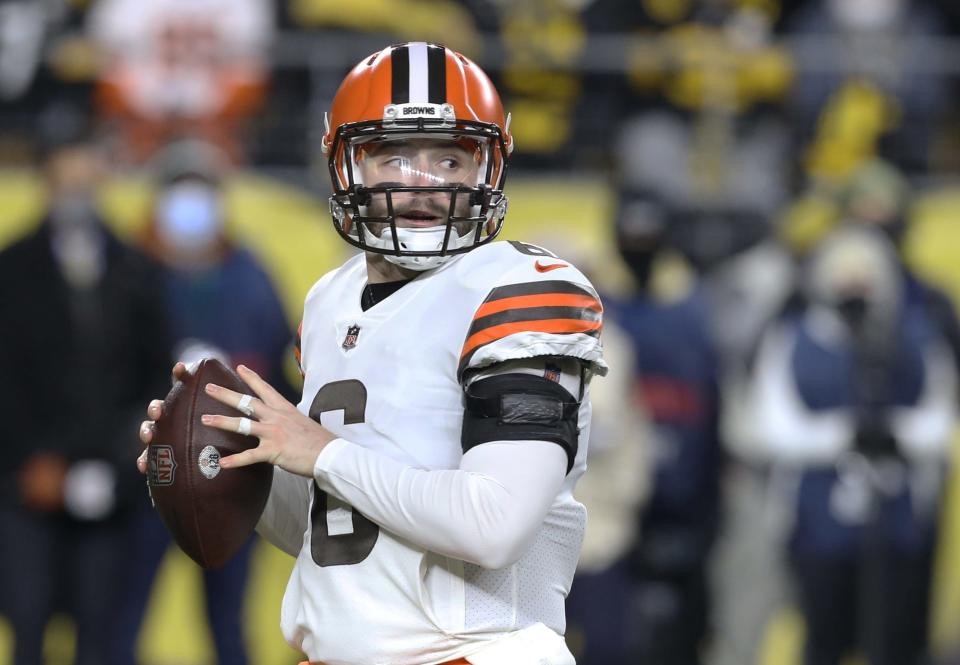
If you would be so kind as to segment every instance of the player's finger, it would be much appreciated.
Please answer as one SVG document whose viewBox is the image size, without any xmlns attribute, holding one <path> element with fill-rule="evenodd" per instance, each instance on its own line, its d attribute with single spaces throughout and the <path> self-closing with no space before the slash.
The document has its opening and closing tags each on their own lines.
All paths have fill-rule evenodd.
<svg viewBox="0 0 960 665">
<path fill-rule="evenodd" d="M 137 457 L 136 464 L 138 469 L 141 474 L 146 474 L 148 469 L 147 455 L 148 453 L 146 447 L 141 454 Z"/>
<path fill-rule="evenodd" d="M 150 402 L 147 409 L 147 415 L 149 420 L 156 421 L 161 417 L 162 414 L 163 400 L 155 399 Z"/>
<path fill-rule="evenodd" d="M 250 395 L 243 394 L 213 383 L 209 383 L 205 385 L 205 391 L 220 402 L 237 410 L 249 417 L 262 417 L 268 408 L 261 400 Z"/>
<path fill-rule="evenodd" d="M 273 407 L 278 408 L 289 405 L 289 403 L 281 394 L 255 372 L 246 366 L 241 364 L 236 367 L 241 377 L 254 391 L 261 400 L 266 404 Z"/>
<path fill-rule="evenodd" d="M 143 444 L 147 445 L 152 441 L 154 430 L 154 422 L 150 420 L 146 420 L 141 423 L 139 434 L 139 438 Z"/>
<path fill-rule="evenodd" d="M 221 458 L 220 463 L 221 467 L 226 468 L 235 468 L 242 467 L 261 462 L 269 462 L 269 456 L 267 452 L 257 448 L 253 448 Z"/>
<path fill-rule="evenodd" d="M 206 425 L 226 431 L 239 433 L 245 435 L 258 437 L 262 435 L 262 426 L 258 421 L 245 417 L 234 417 L 206 414 L 201 416 L 201 422 Z"/>
<path fill-rule="evenodd" d="M 180 381 L 189 373 L 189 369 L 186 364 L 181 361 L 177 361 L 172 369 L 171 378 L 173 383 Z"/>
</svg>

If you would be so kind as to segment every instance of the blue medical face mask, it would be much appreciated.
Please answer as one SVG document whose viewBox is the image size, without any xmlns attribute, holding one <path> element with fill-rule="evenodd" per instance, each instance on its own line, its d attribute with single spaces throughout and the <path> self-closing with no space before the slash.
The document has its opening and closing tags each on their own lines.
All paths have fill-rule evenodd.
<svg viewBox="0 0 960 665">
<path fill-rule="evenodd" d="M 205 184 L 193 182 L 174 184 L 160 195 L 156 208 L 157 231 L 162 240 L 171 248 L 193 253 L 207 249 L 214 244 L 219 237 L 223 227 L 221 197 L 217 190 Z"/>
</svg>

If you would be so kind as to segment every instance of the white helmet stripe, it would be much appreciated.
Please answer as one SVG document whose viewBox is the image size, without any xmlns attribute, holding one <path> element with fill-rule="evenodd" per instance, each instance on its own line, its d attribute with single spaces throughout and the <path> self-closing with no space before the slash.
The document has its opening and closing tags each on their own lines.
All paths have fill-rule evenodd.
<svg viewBox="0 0 960 665">
<path fill-rule="evenodd" d="M 423 42 L 416 42 L 408 44 L 409 58 L 409 103 L 416 104 L 429 103 L 429 69 L 427 44 Z"/>
</svg>

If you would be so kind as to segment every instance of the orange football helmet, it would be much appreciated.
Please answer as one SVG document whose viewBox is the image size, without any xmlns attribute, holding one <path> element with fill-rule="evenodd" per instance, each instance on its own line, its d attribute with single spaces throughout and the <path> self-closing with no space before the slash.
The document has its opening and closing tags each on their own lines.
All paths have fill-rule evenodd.
<svg viewBox="0 0 960 665">
<path fill-rule="evenodd" d="M 507 205 L 503 185 L 513 142 L 498 93 L 485 73 L 466 57 L 441 45 L 413 42 L 388 47 L 364 59 L 346 77 L 335 96 L 321 145 L 327 156 L 333 188 L 330 206 L 335 228 L 347 242 L 366 251 L 384 254 L 388 260 L 407 268 L 425 271 L 491 240 L 500 232 Z"/>
</svg>

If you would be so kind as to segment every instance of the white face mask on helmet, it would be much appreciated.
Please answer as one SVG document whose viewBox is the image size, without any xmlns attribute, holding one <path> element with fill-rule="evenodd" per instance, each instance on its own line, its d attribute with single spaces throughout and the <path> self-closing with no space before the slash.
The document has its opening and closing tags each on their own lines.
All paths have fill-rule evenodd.
<svg viewBox="0 0 960 665">
<path fill-rule="evenodd" d="M 386 260 L 404 268 L 421 271 L 436 268 L 453 258 L 454 254 L 440 255 L 444 248 L 444 241 L 446 234 L 446 225 L 426 228 L 396 228 L 396 235 L 400 250 L 404 254 L 385 253 Z M 379 247 L 388 251 L 393 248 L 392 235 L 388 228 L 380 237 L 368 238 L 367 243 L 373 247 Z M 472 237 L 453 234 L 446 246 L 449 251 L 471 246 Z"/>
</svg>

